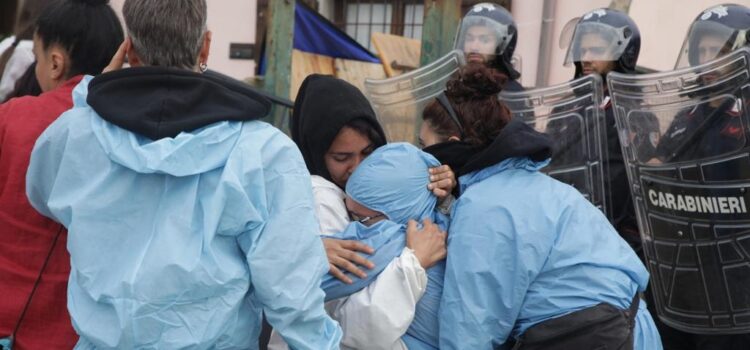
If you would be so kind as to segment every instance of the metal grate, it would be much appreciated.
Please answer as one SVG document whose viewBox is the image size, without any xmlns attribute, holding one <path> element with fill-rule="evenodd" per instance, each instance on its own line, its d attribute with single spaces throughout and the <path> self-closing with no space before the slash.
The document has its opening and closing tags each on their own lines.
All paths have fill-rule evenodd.
<svg viewBox="0 0 750 350">
<path fill-rule="evenodd" d="M 338 0 L 335 4 L 335 14 L 334 23 L 366 48 L 372 50 L 371 35 L 375 32 L 387 33 L 404 36 L 421 40 L 424 12 L 424 0 L 397 0 L 393 1 L 373 0 Z"/>
</svg>

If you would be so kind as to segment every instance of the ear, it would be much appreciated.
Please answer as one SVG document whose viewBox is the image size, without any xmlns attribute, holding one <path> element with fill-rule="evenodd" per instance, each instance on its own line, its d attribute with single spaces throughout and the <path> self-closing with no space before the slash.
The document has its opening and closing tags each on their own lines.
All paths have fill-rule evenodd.
<svg viewBox="0 0 750 350">
<path fill-rule="evenodd" d="M 49 56 L 50 64 L 49 68 L 50 78 L 55 85 L 59 85 L 68 79 L 68 74 L 70 70 L 70 60 L 68 54 L 62 49 L 58 45 L 54 45 L 49 48 Z"/>
<path fill-rule="evenodd" d="M 136 52 L 132 43 L 132 39 L 128 36 L 126 39 L 126 56 L 128 64 L 132 67 L 138 67 L 144 65 L 137 52 Z"/>
<path fill-rule="evenodd" d="M 203 43 L 199 54 L 199 58 L 198 65 L 203 64 L 208 64 L 208 60 L 209 56 L 212 37 L 212 32 L 207 30 L 204 36 Z"/>
<path fill-rule="evenodd" d="M 461 139 L 459 137 L 455 136 L 450 136 L 448 139 L 448 141 L 455 141 L 453 142 L 461 141 Z"/>
</svg>

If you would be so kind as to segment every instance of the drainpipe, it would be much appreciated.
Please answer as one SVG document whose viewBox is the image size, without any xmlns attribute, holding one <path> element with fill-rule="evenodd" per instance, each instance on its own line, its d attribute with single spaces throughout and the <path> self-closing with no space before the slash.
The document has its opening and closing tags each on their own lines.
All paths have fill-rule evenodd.
<svg viewBox="0 0 750 350">
<path fill-rule="evenodd" d="M 542 17 L 542 27 L 539 48 L 539 56 L 537 68 L 536 87 L 544 87 L 548 85 L 550 70 L 550 60 L 552 56 L 553 48 L 556 42 L 554 36 L 554 22 L 556 10 L 556 0 L 544 0 L 544 5 Z"/>
</svg>

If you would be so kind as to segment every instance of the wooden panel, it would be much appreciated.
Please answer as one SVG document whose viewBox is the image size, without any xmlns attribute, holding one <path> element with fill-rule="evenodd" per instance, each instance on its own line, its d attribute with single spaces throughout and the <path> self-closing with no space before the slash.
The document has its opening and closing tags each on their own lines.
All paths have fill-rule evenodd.
<svg viewBox="0 0 750 350">
<path fill-rule="evenodd" d="M 295 1 L 270 1 L 268 8 L 268 24 L 266 40 L 266 61 L 268 65 L 265 76 L 264 87 L 271 94 L 284 98 L 289 97 L 290 89 L 290 74 L 292 66 L 292 61 L 291 54 L 293 46 L 294 17 L 295 5 Z M 285 111 L 281 108 L 273 108 L 271 117 L 273 125 L 286 131 L 287 127 L 286 120 L 287 116 Z"/>
<path fill-rule="evenodd" d="M 290 91 L 290 99 L 294 100 L 302 83 L 307 76 L 314 73 L 330 75 L 335 75 L 334 64 L 334 59 L 331 57 L 304 52 L 294 49 L 296 50 L 292 50 L 292 69 Z"/>
<path fill-rule="evenodd" d="M 387 76 L 391 77 L 399 75 L 406 71 L 419 67 L 420 59 L 420 41 L 400 36 L 381 33 L 373 33 L 371 39 L 379 57 L 383 63 L 384 70 Z M 399 67 L 409 67 L 405 69 Z"/>
<path fill-rule="evenodd" d="M 345 80 L 357 87 L 360 91 L 364 91 L 364 81 L 366 78 L 379 79 L 383 79 L 387 77 L 381 64 L 358 61 L 342 59 L 335 59 L 334 63 L 336 75 L 339 78 Z"/>
</svg>

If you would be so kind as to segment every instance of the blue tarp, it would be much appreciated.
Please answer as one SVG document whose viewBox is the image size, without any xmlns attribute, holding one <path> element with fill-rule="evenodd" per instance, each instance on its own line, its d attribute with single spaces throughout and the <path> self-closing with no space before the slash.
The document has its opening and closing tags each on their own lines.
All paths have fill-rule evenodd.
<svg viewBox="0 0 750 350">
<path fill-rule="evenodd" d="M 381 61 L 371 52 L 365 48 L 352 38 L 314 10 L 297 1 L 295 8 L 294 39 L 293 48 L 301 51 L 338 58 L 377 63 Z M 265 47 L 263 47 L 261 53 L 258 71 L 259 76 L 265 74 L 266 66 Z"/>
</svg>

